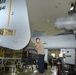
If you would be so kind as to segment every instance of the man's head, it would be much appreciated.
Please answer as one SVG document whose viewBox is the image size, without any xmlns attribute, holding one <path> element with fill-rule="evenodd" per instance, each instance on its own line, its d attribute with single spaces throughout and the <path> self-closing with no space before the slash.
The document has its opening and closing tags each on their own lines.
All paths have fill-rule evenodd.
<svg viewBox="0 0 76 75">
<path fill-rule="evenodd" d="M 40 38 L 36 38 L 36 43 L 39 43 L 40 42 Z"/>
</svg>

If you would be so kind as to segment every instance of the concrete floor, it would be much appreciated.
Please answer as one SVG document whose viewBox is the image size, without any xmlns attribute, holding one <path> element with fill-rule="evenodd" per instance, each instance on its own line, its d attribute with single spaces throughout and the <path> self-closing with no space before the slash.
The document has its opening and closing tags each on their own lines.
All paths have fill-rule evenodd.
<svg viewBox="0 0 76 75">
<path fill-rule="evenodd" d="M 48 75 L 57 75 L 56 72 L 57 74 L 57 69 L 54 65 L 52 68 L 49 66 L 48 65 L 48 70 L 45 70 L 45 74 Z M 30 72 L 26 72 L 14 73 L 6 73 L 2 75 L 34 75 L 32 71 L 28 71 Z"/>
<path fill-rule="evenodd" d="M 3 74 L 6 75 L 31 75 L 31 73 L 6 73 L 8 74 Z"/>
</svg>

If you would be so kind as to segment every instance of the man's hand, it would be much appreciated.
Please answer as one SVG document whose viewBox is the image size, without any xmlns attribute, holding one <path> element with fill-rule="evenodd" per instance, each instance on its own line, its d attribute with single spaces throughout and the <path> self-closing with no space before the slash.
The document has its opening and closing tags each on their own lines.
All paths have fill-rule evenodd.
<svg viewBox="0 0 76 75">
<path fill-rule="evenodd" d="M 34 47 L 36 47 L 37 44 L 31 41 L 31 45 Z"/>
<path fill-rule="evenodd" d="M 37 43 L 33 43 L 33 46 L 36 47 L 37 45 Z"/>
</svg>

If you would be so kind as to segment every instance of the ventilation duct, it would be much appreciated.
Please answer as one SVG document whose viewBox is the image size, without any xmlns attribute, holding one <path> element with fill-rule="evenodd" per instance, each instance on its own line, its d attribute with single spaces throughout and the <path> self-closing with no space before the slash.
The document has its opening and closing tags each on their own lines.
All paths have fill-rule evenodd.
<svg viewBox="0 0 76 75">
<path fill-rule="evenodd" d="M 69 15 L 68 16 L 56 19 L 55 26 L 56 27 L 60 29 L 71 30 L 76 30 L 76 14 L 72 15 L 73 16 Z"/>
</svg>

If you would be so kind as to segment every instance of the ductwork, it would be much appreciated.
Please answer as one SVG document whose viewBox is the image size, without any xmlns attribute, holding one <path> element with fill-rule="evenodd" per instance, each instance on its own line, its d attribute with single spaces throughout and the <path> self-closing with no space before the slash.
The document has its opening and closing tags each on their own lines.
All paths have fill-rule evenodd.
<svg viewBox="0 0 76 75">
<path fill-rule="evenodd" d="M 59 28 L 59 29 L 72 30 L 76 30 L 76 14 L 72 15 L 68 15 L 68 16 L 56 19 L 55 23 L 55 27 Z"/>
</svg>

